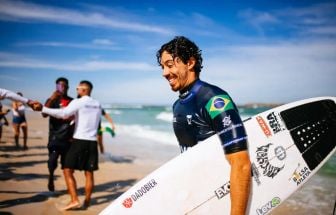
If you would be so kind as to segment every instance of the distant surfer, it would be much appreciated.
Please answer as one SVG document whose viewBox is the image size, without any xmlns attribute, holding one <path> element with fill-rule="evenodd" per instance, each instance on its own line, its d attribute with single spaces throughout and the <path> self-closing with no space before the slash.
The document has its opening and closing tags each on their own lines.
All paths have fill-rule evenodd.
<svg viewBox="0 0 336 215">
<path fill-rule="evenodd" d="M 179 91 L 179 99 L 173 104 L 173 127 L 182 152 L 213 135 L 217 134 L 221 141 L 225 155 L 231 166 L 230 178 L 231 202 L 231 215 L 245 214 L 249 198 L 251 173 L 251 166 L 247 149 L 247 137 L 243 123 L 240 117 L 236 106 L 229 95 L 223 90 L 216 86 L 207 83 L 200 80 L 199 77 L 202 67 L 202 60 L 201 51 L 194 42 L 183 36 L 178 36 L 169 42 L 163 45 L 157 53 L 157 60 L 163 71 L 163 77 L 167 79 L 173 91 Z"/>
</svg>

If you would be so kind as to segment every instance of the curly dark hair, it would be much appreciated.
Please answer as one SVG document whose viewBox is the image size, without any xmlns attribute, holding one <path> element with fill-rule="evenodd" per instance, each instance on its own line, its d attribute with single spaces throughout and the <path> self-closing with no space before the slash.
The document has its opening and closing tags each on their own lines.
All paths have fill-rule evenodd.
<svg viewBox="0 0 336 215">
<path fill-rule="evenodd" d="M 194 68 L 196 73 L 200 73 L 202 68 L 203 68 L 202 63 L 203 60 L 201 55 L 201 51 L 195 43 L 187 38 L 183 36 L 176 36 L 174 39 L 165 44 L 163 44 L 156 54 L 158 64 L 161 66 L 161 57 L 163 52 L 165 51 L 172 55 L 172 56 L 174 60 L 177 56 L 181 59 L 184 64 L 187 64 L 188 60 L 192 57 L 194 57 L 196 61 Z"/>
</svg>

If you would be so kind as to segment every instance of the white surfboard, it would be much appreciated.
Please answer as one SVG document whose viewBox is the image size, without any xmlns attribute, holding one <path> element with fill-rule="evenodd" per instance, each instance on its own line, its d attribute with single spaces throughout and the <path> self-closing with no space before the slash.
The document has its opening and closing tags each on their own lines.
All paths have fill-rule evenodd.
<svg viewBox="0 0 336 215">
<path fill-rule="evenodd" d="M 244 125 L 248 135 L 249 151 L 253 172 L 251 191 L 248 209 L 248 214 L 266 215 L 279 205 L 307 181 L 328 159 L 336 151 L 336 97 L 318 97 L 287 104 L 267 111 L 245 120 Z M 202 142 L 168 162 L 141 180 L 118 198 L 99 214 L 103 215 L 146 214 L 160 215 L 205 214 L 230 214 L 230 167 L 225 157 L 217 135 L 214 136 Z"/>
</svg>

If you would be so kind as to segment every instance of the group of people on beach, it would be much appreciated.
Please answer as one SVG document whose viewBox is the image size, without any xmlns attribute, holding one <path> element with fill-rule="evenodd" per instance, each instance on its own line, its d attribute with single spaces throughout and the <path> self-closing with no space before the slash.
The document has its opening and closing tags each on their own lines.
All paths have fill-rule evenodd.
<svg viewBox="0 0 336 215">
<path fill-rule="evenodd" d="M 79 98 L 74 99 L 68 95 L 69 84 L 67 78 L 61 77 L 56 80 L 56 89 L 47 100 L 44 106 L 39 102 L 30 100 L 12 92 L 4 89 L 0 89 L 0 97 L 12 99 L 16 102 L 25 103 L 31 107 L 35 111 L 41 111 L 44 118 L 49 116 L 49 127 L 48 148 L 49 154 L 48 165 L 49 173 L 48 188 L 51 192 L 55 190 L 54 181 L 54 173 L 57 166 L 59 156 L 65 180 L 71 199 L 70 203 L 63 208 L 63 210 L 75 209 L 81 207 L 85 209 L 89 206 L 94 185 L 94 171 L 98 170 L 98 144 L 102 153 L 104 152 L 102 137 L 102 132 L 99 132 L 102 114 L 111 123 L 112 129 L 116 128 L 110 116 L 102 109 L 101 104 L 90 96 L 93 88 L 92 83 L 85 80 L 80 82 L 76 89 Z M 84 170 L 85 178 L 85 199 L 83 204 L 80 203 L 77 193 L 77 184 L 74 175 L 74 170 Z"/>
<path fill-rule="evenodd" d="M 178 36 L 167 43 L 163 44 L 156 54 L 157 60 L 163 71 L 162 75 L 168 82 L 172 90 L 179 93 L 179 97 L 173 106 L 173 128 L 182 152 L 215 134 L 219 136 L 223 149 L 223 154 L 231 164 L 230 178 L 231 215 L 245 214 L 250 191 L 251 175 L 251 165 L 247 149 L 247 136 L 236 106 L 228 93 L 218 87 L 200 80 L 200 74 L 203 67 L 201 51 L 195 43 L 183 36 Z M 67 97 L 65 93 L 68 88 L 68 84 L 65 80 L 56 81 L 58 91 L 52 95 L 44 106 L 39 102 L 26 99 L 21 100 L 37 111 L 41 111 L 45 115 L 61 120 L 58 126 L 66 128 L 69 133 L 59 133 L 50 132 L 49 144 L 53 145 L 55 141 L 63 141 L 62 135 L 70 135 L 73 126 L 70 122 L 74 121 L 74 132 L 67 154 L 63 160 L 64 174 L 71 200 L 64 210 L 76 208 L 80 206 L 76 191 L 76 182 L 73 176 L 74 169 L 85 170 L 86 179 L 84 208 L 89 205 L 93 186 L 93 171 L 98 168 L 97 136 L 97 130 L 102 112 L 101 104 L 90 96 L 93 86 L 89 81 L 81 81 L 76 89 L 80 98 L 74 99 Z M 63 156 L 61 152 L 54 152 L 51 146 L 51 157 Z M 55 105 L 56 99 L 60 99 L 62 94 L 63 100 Z M 0 96 L 3 96 L 3 89 L 0 89 Z M 54 189 L 50 180 L 50 190 Z M 50 167 L 56 163 L 50 162 Z"/>
</svg>

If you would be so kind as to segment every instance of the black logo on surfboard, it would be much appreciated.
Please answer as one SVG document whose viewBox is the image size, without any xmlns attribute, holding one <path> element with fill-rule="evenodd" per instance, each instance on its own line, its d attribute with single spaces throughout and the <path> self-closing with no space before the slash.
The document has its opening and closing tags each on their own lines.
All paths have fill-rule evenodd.
<svg viewBox="0 0 336 215">
<path fill-rule="evenodd" d="M 280 167 L 273 165 L 270 163 L 269 154 L 269 149 L 271 145 L 274 145 L 271 143 L 268 144 L 257 148 L 256 153 L 256 159 L 259 165 L 259 166 L 263 171 L 263 175 L 269 177 L 274 178 L 284 167 L 284 165 L 280 166 Z M 278 157 L 282 158 L 283 160 L 286 155 L 282 153 L 280 157 L 278 154 Z"/>
</svg>

